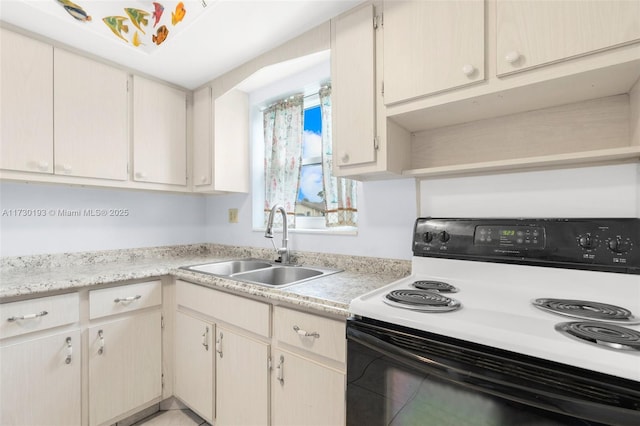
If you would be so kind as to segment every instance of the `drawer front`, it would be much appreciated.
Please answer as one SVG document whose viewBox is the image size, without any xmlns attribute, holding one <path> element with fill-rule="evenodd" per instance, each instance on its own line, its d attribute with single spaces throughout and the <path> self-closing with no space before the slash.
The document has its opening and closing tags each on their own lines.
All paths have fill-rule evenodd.
<svg viewBox="0 0 640 426">
<path fill-rule="evenodd" d="M 0 338 L 16 336 L 32 332 L 69 324 L 74 323 L 79 321 L 79 297 L 78 293 L 69 293 L 61 295 L 39 298 L 16 302 L 8 303 L 0 305 Z"/>
<path fill-rule="evenodd" d="M 145 282 L 144 283 L 127 285 L 90 291 L 89 294 L 89 301 L 90 319 L 94 319 L 116 314 L 124 313 L 155 306 L 161 305 L 162 301 L 162 286 L 160 280 Z"/>
<path fill-rule="evenodd" d="M 177 304 L 201 313 L 216 319 L 239 327 L 265 337 L 270 337 L 270 305 L 243 297 L 234 295 L 198 285 L 177 280 L 176 297 Z"/>
<path fill-rule="evenodd" d="M 345 322 L 281 307 L 275 307 L 274 334 L 278 341 L 306 351 L 345 363 L 346 347 Z"/>
</svg>

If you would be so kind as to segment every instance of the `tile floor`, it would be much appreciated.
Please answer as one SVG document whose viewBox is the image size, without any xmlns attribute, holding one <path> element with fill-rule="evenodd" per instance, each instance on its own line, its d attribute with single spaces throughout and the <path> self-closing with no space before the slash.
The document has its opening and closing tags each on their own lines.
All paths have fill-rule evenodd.
<svg viewBox="0 0 640 426">
<path fill-rule="evenodd" d="M 133 426 L 202 426 L 208 426 L 208 423 L 190 410 L 179 410 L 175 410 L 159 411 L 144 419 L 134 424 Z"/>
</svg>

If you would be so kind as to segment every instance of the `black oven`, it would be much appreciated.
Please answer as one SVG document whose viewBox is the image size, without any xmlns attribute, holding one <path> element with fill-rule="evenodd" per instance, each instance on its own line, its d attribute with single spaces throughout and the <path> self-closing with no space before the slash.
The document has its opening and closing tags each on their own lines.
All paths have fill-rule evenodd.
<svg viewBox="0 0 640 426">
<path fill-rule="evenodd" d="M 511 352 L 366 318 L 355 317 L 349 319 L 347 325 L 348 356 L 347 381 L 347 426 L 403 425 L 430 426 L 495 425 L 499 426 L 548 425 L 640 425 L 640 387 L 638 382 Z"/>
</svg>

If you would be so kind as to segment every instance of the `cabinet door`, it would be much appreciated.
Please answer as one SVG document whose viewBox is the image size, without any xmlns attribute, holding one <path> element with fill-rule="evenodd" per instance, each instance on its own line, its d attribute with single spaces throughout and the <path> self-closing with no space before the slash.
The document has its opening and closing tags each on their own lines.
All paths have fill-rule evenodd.
<svg viewBox="0 0 640 426">
<path fill-rule="evenodd" d="M 375 95 L 376 91 L 375 76 L 375 35 L 373 23 L 374 9 L 372 5 L 368 5 L 332 21 L 332 105 L 333 149 L 336 167 L 376 162 L 376 110 Z"/>
<path fill-rule="evenodd" d="M 384 3 L 384 94 L 385 104 L 390 104 L 462 86 L 484 80 L 484 45 L 485 41 L 484 10 L 484 0 L 465 0 L 425 1 L 416 0 L 412 1 L 388 1 Z"/>
<path fill-rule="evenodd" d="M 89 419 L 91 425 L 101 424 L 161 396 L 162 392 L 161 343 L 161 313 L 156 311 L 131 316 L 89 328 Z"/>
<path fill-rule="evenodd" d="M 250 425 L 269 425 L 269 369 L 268 365 L 269 345 L 265 343 L 242 336 L 222 327 L 218 327 L 216 333 L 216 387 L 217 391 L 216 400 L 216 424 L 222 426 L 236 425 L 241 426 Z"/>
<path fill-rule="evenodd" d="M 0 85 L 2 92 L 0 99 L 0 169 L 48 173 L 53 173 L 53 47 L 0 28 Z"/>
<path fill-rule="evenodd" d="M 193 126 L 194 130 L 193 137 L 193 184 L 197 188 L 212 184 L 212 171 L 213 167 L 212 162 L 212 100 L 211 87 L 207 86 L 194 92 L 193 99 Z"/>
<path fill-rule="evenodd" d="M 175 367 L 174 395 L 210 423 L 213 423 L 214 415 L 214 347 L 213 340 L 215 333 L 214 325 L 192 317 L 181 312 L 176 312 L 175 335 Z"/>
<path fill-rule="evenodd" d="M 0 348 L 0 423 L 4 425 L 79 425 L 81 421 L 81 347 L 80 330 L 67 333 L 58 334 Z"/>
<path fill-rule="evenodd" d="M 640 40 L 640 0 L 588 0 L 576 1 L 566 0 L 548 1 L 526 0 L 515 1 L 509 0 L 497 0 L 497 67 L 498 75 L 529 68 Z"/>
<path fill-rule="evenodd" d="M 249 192 L 249 116 L 248 95 L 240 90 L 231 90 L 213 101 L 211 89 L 209 86 L 194 92 L 193 122 L 194 120 L 193 181 L 196 191 L 221 192 Z"/>
<path fill-rule="evenodd" d="M 134 166 L 134 180 L 142 182 L 148 182 L 186 186 L 186 95 L 183 91 L 134 75 L 133 106 L 133 144 Z"/>
<path fill-rule="evenodd" d="M 124 180 L 128 178 L 127 170 L 128 160 L 128 99 L 127 86 L 128 76 L 126 72 L 60 49 L 54 49 L 54 111 L 55 174 L 104 179 Z"/>
<path fill-rule="evenodd" d="M 345 374 L 284 351 L 275 352 L 273 360 L 275 377 L 272 388 L 273 408 L 273 419 L 272 424 L 282 426 L 316 425 L 320 426 L 345 424 Z"/>
</svg>

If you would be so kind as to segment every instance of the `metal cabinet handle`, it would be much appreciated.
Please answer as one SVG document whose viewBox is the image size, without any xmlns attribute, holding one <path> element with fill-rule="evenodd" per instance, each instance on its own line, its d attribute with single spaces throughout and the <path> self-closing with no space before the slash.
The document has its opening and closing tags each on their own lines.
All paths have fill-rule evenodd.
<svg viewBox="0 0 640 426">
<path fill-rule="evenodd" d="M 118 298 L 114 299 L 114 303 L 125 303 L 134 301 L 139 299 L 143 296 L 139 295 L 135 295 L 137 296 L 132 296 L 124 298 Z"/>
<path fill-rule="evenodd" d="M 208 325 L 205 329 L 205 331 L 202 336 L 203 338 L 202 344 L 205 348 L 207 352 L 209 349 L 208 339 L 209 337 L 209 328 Z"/>
<path fill-rule="evenodd" d="M 48 311 L 40 311 L 42 312 L 31 314 L 24 315 L 18 317 L 14 316 L 7 318 L 7 322 L 12 322 L 20 320 L 24 320 L 33 319 L 47 315 L 48 315 Z"/>
<path fill-rule="evenodd" d="M 276 368 L 276 377 L 278 381 L 282 384 L 284 384 L 284 375 L 283 371 L 284 357 L 285 356 L 281 355 L 278 364 Z"/>
<path fill-rule="evenodd" d="M 65 359 L 65 363 L 68 364 L 70 364 L 72 360 L 73 349 L 72 345 L 72 341 L 71 337 L 67 337 L 66 339 L 67 349 L 67 355 Z"/>
<path fill-rule="evenodd" d="M 99 341 L 99 345 L 98 354 L 102 355 L 104 352 L 105 343 L 103 330 L 99 330 L 98 333 Z"/>
<path fill-rule="evenodd" d="M 223 333 L 221 332 L 219 333 L 219 337 L 216 341 L 216 351 L 219 355 L 221 359 L 223 356 L 222 345 Z"/>
<path fill-rule="evenodd" d="M 320 336 L 318 332 L 312 332 L 310 333 L 306 331 L 301 329 L 296 325 L 295 326 L 294 324 L 293 329 L 297 334 L 301 336 L 306 337 L 320 338 Z"/>
</svg>

